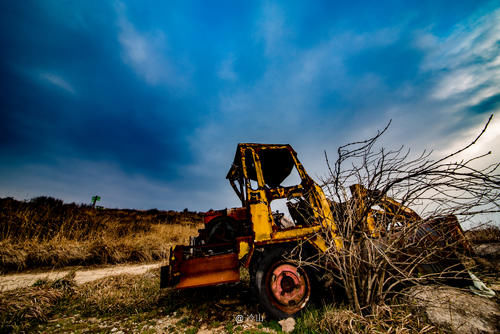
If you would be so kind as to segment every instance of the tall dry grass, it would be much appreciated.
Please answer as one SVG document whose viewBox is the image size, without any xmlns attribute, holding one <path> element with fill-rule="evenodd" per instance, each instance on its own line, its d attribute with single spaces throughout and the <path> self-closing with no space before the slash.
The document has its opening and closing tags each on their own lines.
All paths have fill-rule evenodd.
<svg viewBox="0 0 500 334">
<path fill-rule="evenodd" d="M 0 333 L 21 332 L 30 332 L 34 330 L 36 325 L 47 322 L 52 317 L 70 313 L 88 316 L 111 315 L 115 316 L 135 314 L 142 311 L 150 311 L 157 307 L 162 292 L 158 289 L 159 281 L 159 270 L 155 269 L 140 275 L 132 275 L 128 274 L 108 277 L 81 285 L 77 286 L 74 280 L 74 272 L 58 280 L 38 281 L 33 286 L 0 293 Z"/>
<path fill-rule="evenodd" d="M 51 281 L 37 281 L 33 286 L 0 293 L 0 333 L 21 332 L 29 332 L 30 327 L 34 324 L 47 321 L 52 314 L 56 305 L 75 292 L 74 271 L 62 278 Z"/>
<path fill-rule="evenodd" d="M 0 271 L 4 272 L 39 267 L 58 267 L 70 265 L 81 265 L 130 262 L 143 262 L 159 260 L 168 257 L 168 251 L 172 244 L 187 241 L 190 236 L 196 235 L 201 223 L 201 214 L 186 211 L 182 212 L 151 210 L 147 211 L 108 209 L 97 210 L 89 206 L 72 204 L 64 204 L 61 200 L 45 197 L 40 197 L 27 202 L 21 202 L 10 198 L 0 199 Z"/>
<path fill-rule="evenodd" d="M 159 282 L 159 274 L 158 270 L 153 270 L 140 275 L 136 275 L 126 274 L 117 276 L 113 276 L 84 284 L 77 289 L 74 297 L 77 310 L 82 313 L 90 316 L 112 314 L 126 314 L 149 310 L 157 306 L 162 292 L 158 290 Z"/>
</svg>

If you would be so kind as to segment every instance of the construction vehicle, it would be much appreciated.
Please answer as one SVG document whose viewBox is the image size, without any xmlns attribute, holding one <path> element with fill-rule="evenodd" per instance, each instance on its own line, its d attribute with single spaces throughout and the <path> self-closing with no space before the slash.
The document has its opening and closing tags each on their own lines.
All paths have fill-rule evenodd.
<svg viewBox="0 0 500 334">
<path fill-rule="evenodd" d="M 316 269 L 298 263 L 290 258 L 291 250 L 301 243 L 303 252 L 311 255 L 326 252 L 330 246 L 339 251 L 343 248 L 343 240 L 338 231 L 337 222 L 332 209 L 333 204 L 328 200 L 322 189 L 306 172 L 290 145 L 239 143 L 237 148 L 233 163 L 227 175 L 228 180 L 241 201 L 242 207 L 206 212 L 204 216 L 205 227 L 199 231 L 199 235 L 191 239 L 190 245 L 179 245 L 170 250 L 169 264 L 161 268 L 161 288 L 172 287 L 179 289 L 199 287 L 238 282 L 240 278 L 240 267 L 248 268 L 252 287 L 260 302 L 270 316 L 277 318 L 285 318 L 296 315 L 307 306 L 318 287 Z M 390 198 L 380 201 L 378 210 L 370 210 L 362 228 L 377 238 L 381 232 L 374 222 L 377 216 L 393 214 L 403 215 L 402 219 L 410 220 L 419 216 Z M 360 211 L 371 194 L 359 184 L 350 189 Z M 291 219 L 286 219 L 283 214 L 272 210 L 273 202 L 285 201 Z M 296 184 L 289 184 L 285 181 L 291 174 L 298 175 Z"/>
</svg>

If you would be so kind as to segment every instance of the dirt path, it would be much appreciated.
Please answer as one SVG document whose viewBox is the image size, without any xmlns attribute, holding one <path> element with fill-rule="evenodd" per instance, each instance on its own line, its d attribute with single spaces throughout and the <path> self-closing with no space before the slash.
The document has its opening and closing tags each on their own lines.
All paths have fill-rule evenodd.
<svg viewBox="0 0 500 334">
<path fill-rule="evenodd" d="M 94 269 L 87 269 L 83 268 L 76 271 L 75 276 L 75 280 L 77 284 L 82 284 L 108 276 L 124 274 L 141 274 L 153 268 L 159 267 L 162 263 L 147 264 L 125 265 L 118 265 L 110 267 Z M 0 275 L 0 291 L 6 291 L 18 288 L 30 286 L 40 279 L 48 279 L 52 280 L 61 278 L 68 274 L 71 270 L 56 270 L 38 273 L 16 274 Z"/>
</svg>

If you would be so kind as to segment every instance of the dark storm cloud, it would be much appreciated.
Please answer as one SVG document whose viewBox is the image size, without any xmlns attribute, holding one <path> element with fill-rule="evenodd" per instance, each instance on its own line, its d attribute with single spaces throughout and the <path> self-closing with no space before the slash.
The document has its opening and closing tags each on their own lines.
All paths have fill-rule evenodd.
<svg viewBox="0 0 500 334">
<path fill-rule="evenodd" d="M 496 110 L 500 109 L 500 94 L 496 94 L 496 95 L 491 96 L 483 100 L 479 103 L 469 108 L 469 111 L 476 114 L 489 113 L 495 112 Z"/>
<path fill-rule="evenodd" d="M 402 2 L 398 1 L 345 3 L 327 1 L 310 3 L 283 1 L 272 2 L 196 1 L 189 2 L 97 1 L 45 1 L 2 2 L 0 6 L 0 196 L 30 197 L 37 195 L 52 195 L 66 200 L 87 201 L 91 195 L 101 194 L 104 206 L 147 208 L 204 209 L 225 207 L 238 204 L 224 178 L 238 142 L 290 142 L 314 177 L 324 172 L 323 150 L 331 150 L 352 139 L 362 139 L 393 119 L 389 142 L 446 145 L 481 122 L 485 113 L 495 113 L 499 110 L 498 4 L 485 1 L 437 2 L 433 1 Z"/>
<path fill-rule="evenodd" d="M 55 14 L 44 11 L 40 3 L 25 4 L 13 3 L 3 10 L 1 36 L 3 50 L 0 61 L 2 80 L 1 98 L 2 140 L 0 150 L 31 162 L 63 155 L 91 160 L 98 159 L 117 161 L 125 170 L 150 173 L 157 177 L 175 178 L 175 166 L 188 162 L 190 158 L 189 152 L 184 149 L 185 143 L 182 133 L 192 125 L 188 110 L 193 109 L 193 104 L 187 106 L 176 97 L 170 97 L 163 91 L 145 86 L 122 61 L 122 50 L 116 38 L 118 32 L 113 8 L 99 8 L 103 17 L 90 17 L 84 28 L 66 21 L 59 21 Z"/>
</svg>

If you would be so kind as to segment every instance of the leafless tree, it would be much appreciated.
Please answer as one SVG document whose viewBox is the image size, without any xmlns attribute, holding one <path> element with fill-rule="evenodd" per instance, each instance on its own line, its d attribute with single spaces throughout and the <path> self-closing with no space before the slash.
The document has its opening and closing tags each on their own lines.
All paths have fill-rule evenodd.
<svg viewBox="0 0 500 334">
<path fill-rule="evenodd" d="M 460 149 L 443 157 L 434 158 L 432 151 L 424 151 L 416 156 L 402 146 L 392 151 L 378 146 L 380 137 L 388 130 L 390 123 L 373 137 L 362 141 L 350 143 L 339 148 L 337 160 L 332 165 L 324 153 L 330 174 L 323 181 L 323 187 L 330 200 L 334 218 L 344 246 L 340 251 L 336 249 L 334 240 L 330 240 L 330 247 L 326 253 L 312 263 L 327 269 L 344 290 L 353 309 L 360 313 L 388 300 L 389 296 L 394 296 L 406 286 L 432 280 L 457 284 L 467 281 L 466 269 L 460 260 L 462 255 L 471 251 L 458 222 L 480 214 L 498 214 L 500 210 L 500 185 L 499 162 L 483 167 L 476 167 L 490 152 L 465 159 L 458 158 L 474 146 L 487 129 L 492 119 L 491 115 L 480 133 L 471 141 Z"/>
</svg>

